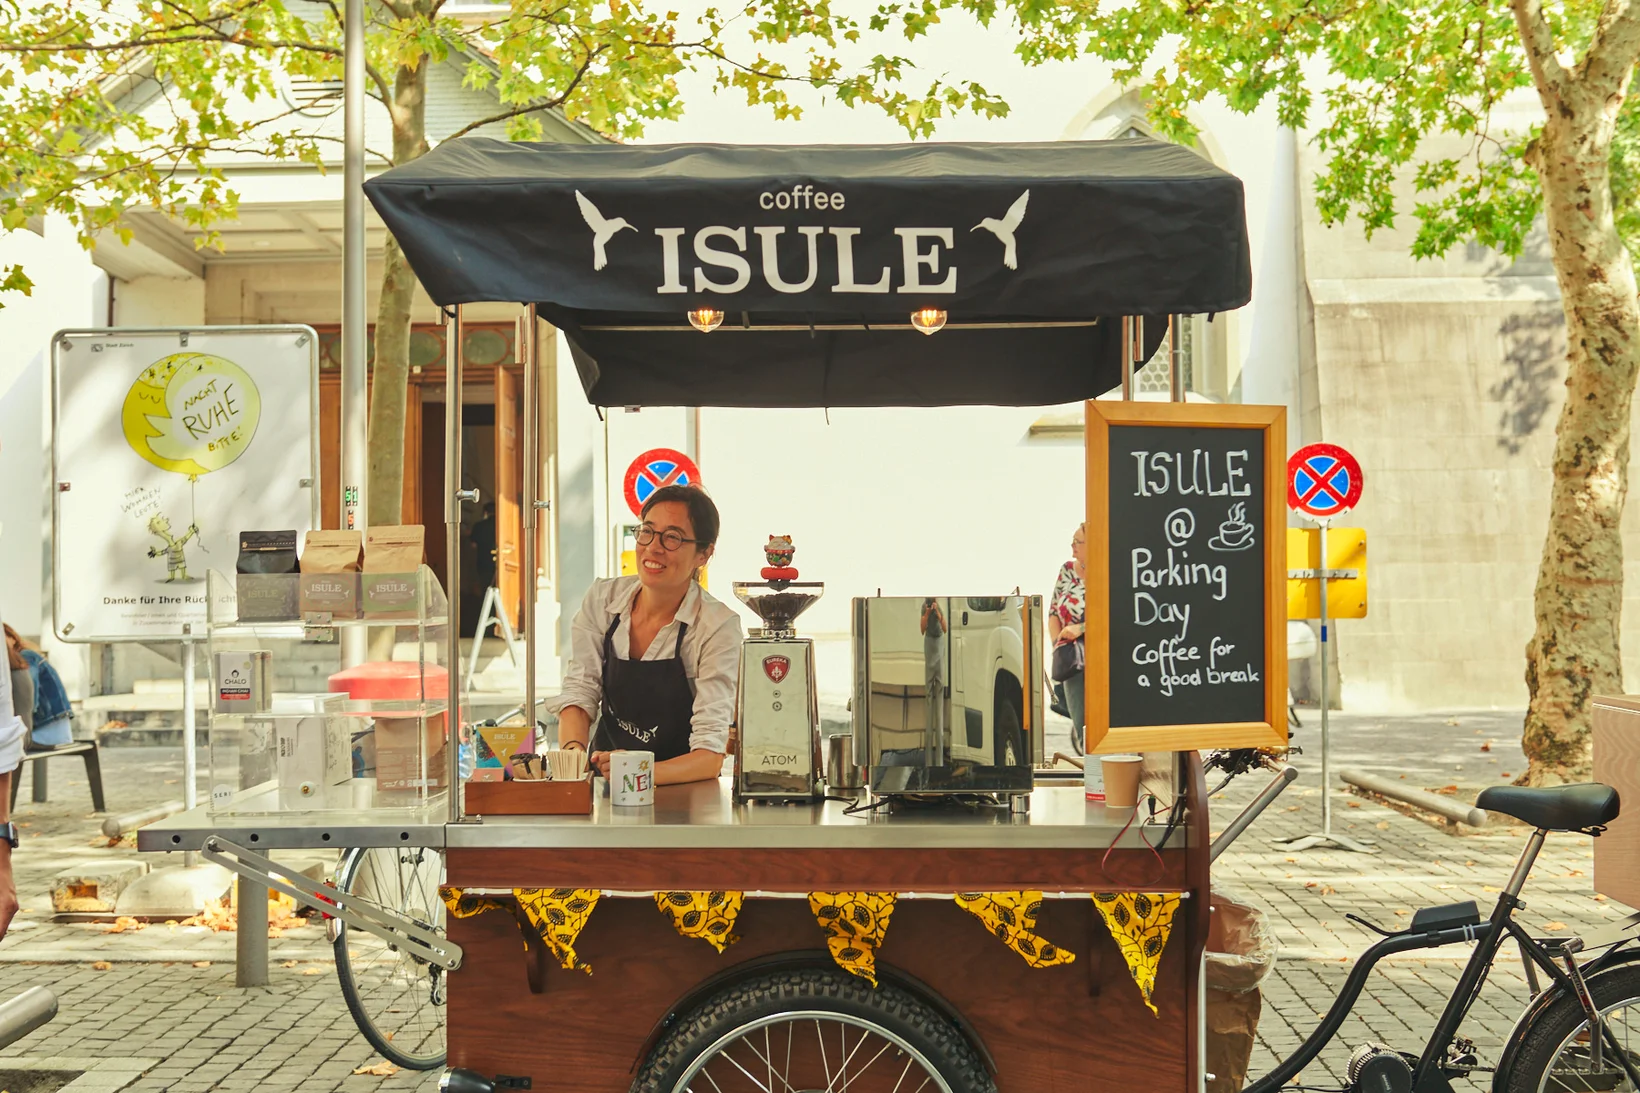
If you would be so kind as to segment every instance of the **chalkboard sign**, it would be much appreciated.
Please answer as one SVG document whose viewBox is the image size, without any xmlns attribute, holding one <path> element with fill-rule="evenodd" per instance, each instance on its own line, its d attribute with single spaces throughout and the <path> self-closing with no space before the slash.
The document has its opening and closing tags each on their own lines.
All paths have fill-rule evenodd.
<svg viewBox="0 0 1640 1093">
<path fill-rule="evenodd" d="M 1087 702 L 1087 739 L 1090 750 L 1177 750 L 1286 743 L 1284 408 L 1274 407 L 1089 402 L 1088 410 Z"/>
</svg>

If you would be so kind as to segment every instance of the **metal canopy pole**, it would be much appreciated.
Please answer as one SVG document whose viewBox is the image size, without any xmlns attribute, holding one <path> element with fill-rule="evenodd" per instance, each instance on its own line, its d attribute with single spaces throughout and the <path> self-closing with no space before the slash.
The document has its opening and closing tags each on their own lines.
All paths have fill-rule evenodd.
<svg viewBox="0 0 1640 1093">
<path fill-rule="evenodd" d="M 1120 388 L 1122 401 L 1131 401 L 1133 394 L 1133 354 L 1132 350 L 1136 320 L 1131 316 L 1122 317 L 1121 334 L 1120 365 Z"/>
<path fill-rule="evenodd" d="M 1183 374 L 1182 339 L 1183 324 L 1187 316 L 1172 313 L 1169 317 L 1169 362 L 1170 402 L 1186 402 Z"/>
<path fill-rule="evenodd" d="M 341 400 L 341 438 L 342 528 L 364 531 L 367 522 L 366 487 L 368 475 L 368 361 L 364 194 L 365 64 L 365 0 L 346 0 L 344 23 L 344 187 Z M 366 660 L 366 634 L 363 628 L 343 628 L 342 655 L 344 668 Z"/>
<path fill-rule="evenodd" d="M 530 725 L 533 739 L 537 724 L 536 713 L 537 655 L 536 601 L 538 594 L 537 559 L 539 495 L 539 413 L 537 384 L 539 355 L 537 351 L 538 323 L 535 304 L 529 304 L 522 319 L 517 344 L 519 357 L 524 366 L 523 394 L 524 404 L 523 471 L 522 485 L 524 588 L 523 623 L 525 634 L 524 701 L 525 717 Z"/>
<path fill-rule="evenodd" d="M 448 674 L 447 725 L 447 760 L 448 818 L 452 823 L 461 820 L 459 765 L 461 714 L 461 557 L 462 501 L 478 501 L 478 490 L 462 491 L 462 345 L 464 330 L 462 305 L 456 305 L 452 314 L 442 313 L 446 334 L 445 508 L 446 523 L 447 670 Z"/>
</svg>

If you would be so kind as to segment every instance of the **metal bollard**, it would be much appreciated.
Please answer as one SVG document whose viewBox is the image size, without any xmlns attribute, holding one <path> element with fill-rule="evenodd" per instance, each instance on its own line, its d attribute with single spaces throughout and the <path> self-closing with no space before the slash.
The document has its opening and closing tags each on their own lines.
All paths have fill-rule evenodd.
<svg viewBox="0 0 1640 1093">
<path fill-rule="evenodd" d="M 240 987 L 265 987 L 269 981 L 268 954 L 268 888 L 242 876 L 238 879 L 235 894 L 236 936 L 236 985 Z"/>
<path fill-rule="evenodd" d="M 102 833 L 110 839 L 116 839 L 147 825 L 184 811 L 186 807 L 182 801 L 171 801 L 156 807 L 109 818 L 102 823 Z"/>
<path fill-rule="evenodd" d="M 51 1021 L 58 1013 L 58 999 L 52 991 L 44 987 L 34 986 L 0 1004 L 0 1050 L 10 1047 L 13 1043 Z"/>
</svg>

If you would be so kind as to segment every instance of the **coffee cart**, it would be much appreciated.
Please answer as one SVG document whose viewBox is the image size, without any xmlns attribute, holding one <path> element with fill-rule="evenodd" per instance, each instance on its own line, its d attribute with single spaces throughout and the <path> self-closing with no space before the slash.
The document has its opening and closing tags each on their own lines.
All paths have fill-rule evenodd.
<svg viewBox="0 0 1640 1093">
<path fill-rule="evenodd" d="M 1209 838 L 1202 766 L 1190 734 L 1122 736 L 1123 745 L 1153 749 L 1152 808 L 1108 810 L 1073 785 L 1029 774 L 1042 758 L 1041 663 L 1026 656 L 1021 750 L 910 784 L 962 791 L 935 802 L 876 782 L 861 799 L 768 804 L 736 799 L 728 779 L 658 789 L 652 809 L 618 810 L 596 792 L 590 815 L 466 815 L 460 793 L 441 793 L 413 811 L 295 811 L 251 817 L 195 810 L 141 832 L 143 850 L 194 849 L 448 970 L 448 1088 L 604 1090 L 1058 1090 L 1203 1087 L 1202 960 L 1209 918 Z M 997 145 L 565 147 L 462 139 L 371 180 L 366 191 L 450 325 L 446 457 L 449 619 L 459 618 L 461 331 L 464 304 L 502 301 L 526 306 L 525 349 L 551 324 L 566 336 L 589 401 L 596 406 L 826 407 L 1062 404 L 1131 389 L 1133 370 L 1157 353 L 1177 315 L 1227 312 L 1251 297 L 1241 183 L 1187 149 L 1148 140 Z M 441 848 L 450 915 L 404 916 L 338 890 L 283 878 L 267 850 L 319 846 Z M 533 552 L 536 500 L 534 354 L 526 360 L 524 543 Z M 462 725 L 458 627 L 447 627 L 448 723 Z M 535 708 L 535 627 L 527 621 L 526 710 Z M 1265 705 L 1258 744 L 1285 719 L 1281 696 Z M 1260 692 L 1274 693 L 1284 667 L 1265 660 Z M 1256 507 L 1263 555 L 1280 528 Z M 456 748 L 448 747 L 444 785 L 460 785 Z M 1208 734 L 1216 747 L 1239 742 L 1233 724 Z M 1055 533 L 1001 522 L 989 534 Z"/>
</svg>

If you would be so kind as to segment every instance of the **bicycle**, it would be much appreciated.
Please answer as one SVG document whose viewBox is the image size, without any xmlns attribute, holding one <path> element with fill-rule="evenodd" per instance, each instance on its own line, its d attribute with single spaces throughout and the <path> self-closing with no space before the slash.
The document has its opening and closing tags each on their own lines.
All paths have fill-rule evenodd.
<svg viewBox="0 0 1640 1093">
<path fill-rule="evenodd" d="M 1549 832 L 1576 832 L 1597 836 L 1620 814 L 1619 796 L 1610 786 L 1592 783 L 1548 788 L 1490 787 L 1479 795 L 1476 806 L 1519 819 L 1534 829 L 1488 919 L 1482 920 L 1476 901 L 1420 909 L 1405 930 L 1387 931 L 1353 914 L 1346 917 L 1383 936 L 1358 958 L 1336 1000 L 1308 1039 L 1273 1071 L 1245 1087 L 1244 1093 L 1276 1093 L 1311 1063 L 1332 1040 L 1357 1001 L 1374 966 L 1386 956 L 1464 942 L 1478 943 L 1422 1052 L 1414 1056 L 1374 1042 L 1357 1047 L 1347 1064 L 1345 1093 L 1452 1093 L 1451 1079 L 1492 1070 L 1494 1093 L 1631 1093 L 1640 1092 L 1640 1045 L 1635 1045 L 1635 1026 L 1640 1025 L 1640 913 L 1584 937 L 1535 939 L 1514 920 L 1522 888 Z M 1480 1066 L 1472 1040 L 1457 1035 L 1507 937 L 1518 942 L 1533 998 L 1508 1037 L 1495 1067 Z M 1579 964 L 1578 954 L 1599 951 L 1598 956 Z M 1539 969 L 1553 981 L 1541 988 Z"/>
<path fill-rule="evenodd" d="M 350 928 L 338 917 L 326 922 L 334 950 L 339 986 L 360 1033 L 387 1060 L 405 1069 L 430 1070 L 445 1064 L 445 1028 L 446 980 L 444 968 L 404 951 L 366 930 Z M 438 892 L 444 880 L 443 854 L 435 848 L 386 847 L 344 850 L 334 876 L 334 885 L 444 935 L 446 910 Z M 523 713 L 522 705 L 482 724 L 491 726 Z"/>
</svg>

